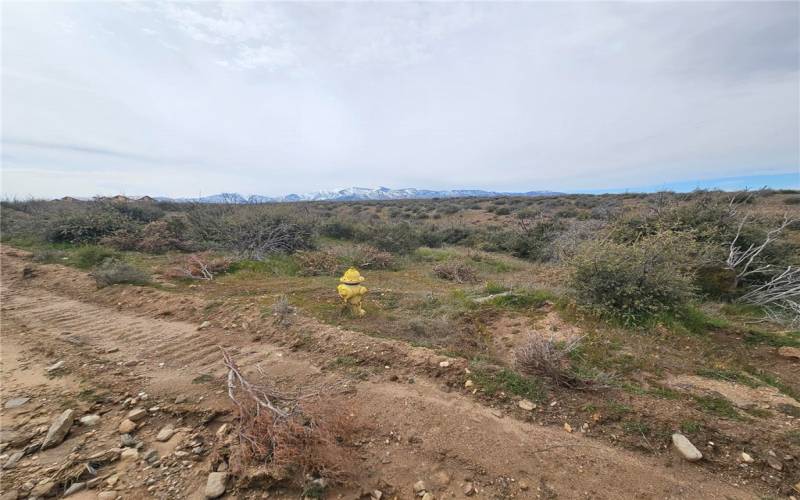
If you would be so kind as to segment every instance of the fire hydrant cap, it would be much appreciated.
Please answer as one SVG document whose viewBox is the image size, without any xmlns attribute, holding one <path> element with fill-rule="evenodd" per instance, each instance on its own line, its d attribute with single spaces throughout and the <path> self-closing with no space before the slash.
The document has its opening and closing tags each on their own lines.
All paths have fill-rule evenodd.
<svg viewBox="0 0 800 500">
<path fill-rule="evenodd" d="M 340 279 L 339 281 L 346 284 L 357 284 L 363 282 L 365 279 L 356 268 L 349 268 Z"/>
</svg>

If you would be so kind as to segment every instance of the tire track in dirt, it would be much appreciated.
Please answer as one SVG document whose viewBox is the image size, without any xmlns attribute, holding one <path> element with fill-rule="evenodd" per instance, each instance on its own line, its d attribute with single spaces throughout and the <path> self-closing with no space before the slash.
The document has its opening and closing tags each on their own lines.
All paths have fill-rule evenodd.
<svg viewBox="0 0 800 500">
<path fill-rule="evenodd" d="M 364 487 L 374 487 L 379 480 L 387 481 L 410 498 L 410 486 L 420 478 L 429 483 L 436 472 L 445 472 L 455 479 L 449 489 L 462 496 L 456 482 L 468 475 L 483 484 L 480 497 L 513 496 L 520 498 L 546 497 L 544 490 L 555 492 L 559 498 L 653 498 L 757 498 L 755 494 L 730 485 L 698 466 L 670 458 L 654 458 L 611 447 L 581 435 L 501 417 L 459 393 L 443 393 L 438 383 L 419 376 L 415 384 L 364 381 L 355 383 L 356 397 L 350 410 L 368 421 L 372 438 L 361 450 L 363 462 L 358 482 Z M 56 343 L 71 334 L 83 342 L 70 348 L 97 350 L 114 362 L 140 361 L 144 363 L 127 368 L 149 380 L 151 390 L 200 394 L 222 389 L 222 384 L 192 385 L 193 378 L 204 373 L 218 379 L 224 372 L 218 344 L 226 345 L 237 352 L 237 360 L 245 372 L 264 362 L 265 373 L 277 380 L 290 378 L 293 384 L 304 385 L 331 378 L 331 374 L 320 369 L 307 356 L 265 343 L 242 345 L 242 341 L 217 329 L 199 330 L 192 323 L 147 317 L 66 297 L 35 284 L 2 280 L 2 316 L 28 326 L 31 334 Z M 530 489 L 520 489 L 519 482 L 530 484 Z"/>
</svg>

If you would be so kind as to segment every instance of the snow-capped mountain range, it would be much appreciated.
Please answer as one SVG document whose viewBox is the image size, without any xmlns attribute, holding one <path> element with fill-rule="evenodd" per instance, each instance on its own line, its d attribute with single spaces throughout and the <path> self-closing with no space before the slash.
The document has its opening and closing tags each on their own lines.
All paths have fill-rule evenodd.
<svg viewBox="0 0 800 500">
<path fill-rule="evenodd" d="M 271 197 L 259 195 L 244 196 L 238 193 L 223 193 L 195 198 L 169 198 L 159 197 L 158 200 L 165 201 L 211 203 L 227 203 L 242 204 L 308 201 L 343 201 L 376 200 L 422 199 L 441 198 L 468 197 L 523 196 L 554 196 L 562 193 L 548 191 L 500 192 L 480 190 L 429 190 L 412 188 L 398 189 L 392 189 L 381 187 L 376 189 L 355 187 L 331 191 L 319 191 L 303 194 L 290 194 L 285 196 Z"/>
</svg>

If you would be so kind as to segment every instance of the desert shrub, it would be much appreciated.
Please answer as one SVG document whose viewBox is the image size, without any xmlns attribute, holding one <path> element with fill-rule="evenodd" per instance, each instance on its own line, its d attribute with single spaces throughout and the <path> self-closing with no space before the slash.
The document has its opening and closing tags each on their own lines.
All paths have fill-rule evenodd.
<svg viewBox="0 0 800 500">
<path fill-rule="evenodd" d="M 515 351 L 515 361 L 517 369 L 524 374 L 548 378 L 558 385 L 570 385 L 576 380 L 571 371 L 569 354 L 578 347 L 581 339 L 577 338 L 567 342 L 556 341 L 552 336 L 547 337 L 542 334 L 531 334 Z"/>
<path fill-rule="evenodd" d="M 217 256 L 209 252 L 202 252 L 193 254 L 175 257 L 170 266 L 163 274 L 165 278 L 183 278 L 203 280 L 213 280 L 215 276 L 230 271 L 233 262 L 232 258 L 224 256 Z"/>
<path fill-rule="evenodd" d="M 294 307 L 290 305 L 288 295 L 282 294 L 271 307 L 271 311 L 276 325 L 285 325 L 289 323 L 291 318 L 291 315 L 294 311 Z"/>
<path fill-rule="evenodd" d="M 502 292 L 485 303 L 495 307 L 507 309 L 528 309 L 541 307 L 555 298 L 553 294 L 544 290 L 513 290 Z"/>
<path fill-rule="evenodd" d="M 322 495 L 326 483 L 342 483 L 352 475 L 354 462 L 349 446 L 360 424 L 345 411 L 346 406 L 333 388 L 321 388 L 311 394 L 289 394 L 279 391 L 267 384 L 248 381 L 242 376 L 232 359 L 225 353 L 226 364 L 229 368 L 229 396 L 234 404 L 238 441 L 235 446 L 216 451 L 217 456 L 227 456 L 233 473 L 241 475 L 247 466 L 256 464 L 265 468 L 268 476 L 285 484 L 306 489 L 306 495 Z"/>
<path fill-rule="evenodd" d="M 164 216 L 164 211 L 156 204 L 148 202 L 129 202 L 116 202 L 109 204 L 113 209 L 130 219 L 144 223 L 147 223 L 158 220 Z"/>
<path fill-rule="evenodd" d="M 34 262 L 41 263 L 58 263 L 62 262 L 67 253 L 60 250 L 52 249 L 41 249 L 33 252 L 32 259 Z"/>
<path fill-rule="evenodd" d="M 127 229 L 122 229 L 100 238 L 99 243 L 104 246 L 110 247 L 120 251 L 132 251 L 137 249 L 139 244 L 141 241 L 141 233 L 138 231 L 132 231 Z"/>
<path fill-rule="evenodd" d="M 96 243 L 100 238 L 122 230 L 132 230 L 136 225 L 128 218 L 117 212 L 103 209 L 93 209 L 83 212 L 78 212 L 56 217 L 51 220 L 46 231 L 46 240 L 55 243 L 71 243 L 75 244 Z"/>
<path fill-rule="evenodd" d="M 218 228 L 209 241 L 249 259 L 262 260 L 271 254 L 280 253 L 292 253 L 296 251 L 314 249 L 314 235 L 313 226 L 309 223 L 294 219 L 288 216 L 255 212 L 245 212 L 243 213 L 231 213 L 223 217 L 222 227 Z"/>
<path fill-rule="evenodd" d="M 394 259 L 391 253 L 379 249 L 370 245 L 349 245 L 338 247 L 331 250 L 345 267 L 355 267 L 363 269 L 390 269 L 394 264 Z"/>
<path fill-rule="evenodd" d="M 338 257 L 329 251 L 302 251 L 295 254 L 295 259 L 300 268 L 300 274 L 306 276 L 331 275 L 336 274 L 341 265 Z"/>
<path fill-rule="evenodd" d="M 88 245 L 80 248 L 75 251 L 71 259 L 74 264 L 78 267 L 85 269 L 91 268 L 100 264 L 107 259 L 115 256 L 115 252 L 100 246 Z"/>
<path fill-rule="evenodd" d="M 319 231 L 322 236 L 338 239 L 350 240 L 355 237 L 357 230 L 353 224 L 339 221 L 329 221 L 320 226 Z"/>
<path fill-rule="evenodd" d="M 577 302 L 594 310 L 599 313 L 616 319 L 627 325 L 638 325 L 661 313 L 681 310 L 694 296 L 694 242 L 686 236 L 673 233 L 660 233 L 629 245 L 608 241 L 586 242 L 571 261 L 571 285 Z"/>
<path fill-rule="evenodd" d="M 580 245 L 589 240 L 596 239 L 601 232 L 605 227 L 605 222 L 598 220 L 588 220 L 575 222 L 569 225 L 564 231 L 559 233 L 552 241 L 552 259 L 556 261 L 567 261 L 575 255 Z"/>
<path fill-rule="evenodd" d="M 358 240 L 366 242 L 382 250 L 397 254 L 407 254 L 419 247 L 422 243 L 418 233 L 409 223 L 395 223 L 393 224 L 385 224 L 361 228 L 358 235 Z"/>
<path fill-rule="evenodd" d="M 783 200 L 783 203 L 787 205 L 796 205 L 800 204 L 800 197 L 796 196 L 794 197 L 788 197 Z"/>
<path fill-rule="evenodd" d="M 186 245 L 180 241 L 179 236 L 177 232 L 178 226 L 175 222 L 171 222 L 160 220 L 148 223 L 142 230 L 142 235 L 140 243 L 137 246 L 139 250 L 149 253 L 162 253 L 171 250 L 182 250 L 186 249 Z"/>
<path fill-rule="evenodd" d="M 150 278 L 148 274 L 137 267 L 113 258 L 106 258 L 98 267 L 94 269 L 90 275 L 94 278 L 96 283 L 99 288 L 116 284 L 145 284 L 149 282 Z"/>
<path fill-rule="evenodd" d="M 477 272 L 471 267 L 462 263 L 443 263 L 433 267 L 433 273 L 438 278 L 459 283 L 474 283 L 478 281 Z"/>
<path fill-rule="evenodd" d="M 517 229 L 493 231 L 488 234 L 484 246 L 486 250 L 506 252 L 516 257 L 536 261 L 546 261 L 553 258 L 553 251 L 552 242 L 565 227 L 562 222 L 551 220 L 541 220 L 534 222 L 523 221 Z"/>
</svg>

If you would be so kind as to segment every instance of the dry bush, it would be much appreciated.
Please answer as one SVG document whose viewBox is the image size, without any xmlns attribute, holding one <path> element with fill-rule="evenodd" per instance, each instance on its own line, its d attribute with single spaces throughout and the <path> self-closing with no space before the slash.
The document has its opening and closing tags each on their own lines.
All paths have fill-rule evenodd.
<svg viewBox="0 0 800 500">
<path fill-rule="evenodd" d="M 179 257 L 173 261 L 172 267 L 165 272 L 164 276 L 168 278 L 183 278 L 205 280 L 212 280 L 217 274 L 227 272 L 231 266 L 234 260 L 229 257 L 219 256 L 215 256 L 209 252 L 202 252 Z"/>
<path fill-rule="evenodd" d="M 95 279 L 98 288 L 100 288 L 114 284 L 147 284 L 150 280 L 149 274 L 131 265 L 113 258 L 107 258 L 89 275 Z"/>
<path fill-rule="evenodd" d="M 537 334 L 531 334 L 523 344 L 518 347 L 515 353 L 516 366 L 521 372 L 531 375 L 547 377 L 558 385 L 569 385 L 574 378 L 570 371 L 569 353 L 578 347 L 582 338 L 578 338 L 566 343 L 556 341 L 552 336 L 548 337 Z"/>
<path fill-rule="evenodd" d="M 370 245 L 354 245 L 338 247 L 331 250 L 339 259 L 345 267 L 355 267 L 363 269 L 390 269 L 394 262 L 393 255 L 389 252 L 382 250 Z"/>
<path fill-rule="evenodd" d="M 290 316 L 294 311 L 294 307 L 290 305 L 288 297 L 285 294 L 280 296 L 272 306 L 272 311 L 274 318 L 274 323 L 277 325 L 284 325 L 290 323 Z"/>
<path fill-rule="evenodd" d="M 343 404 L 335 399 L 335 390 L 328 388 L 301 395 L 283 393 L 266 384 L 255 384 L 243 377 L 234 361 L 227 352 L 222 352 L 228 371 L 228 395 L 235 406 L 236 424 L 238 431 L 238 444 L 229 451 L 231 469 L 234 474 L 240 475 L 248 465 L 260 465 L 266 468 L 273 479 L 287 485 L 301 487 L 316 480 L 316 484 L 345 483 L 352 474 L 354 467 L 352 452 L 346 445 L 352 441 L 360 424 L 348 415 Z"/>
<path fill-rule="evenodd" d="M 296 254 L 295 258 L 300 267 L 299 275 L 308 276 L 333 275 L 337 273 L 338 269 L 342 267 L 337 256 L 327 251 L 303 251 Z"/>
<path fill-rule="evenodd" d="M 471 267 L 462 263 L 445 263 L 434 266 L 433 271 L 436 277 L 458 283 L 474 283 L 478 281 L 477 272 Z"/>
</svg>

